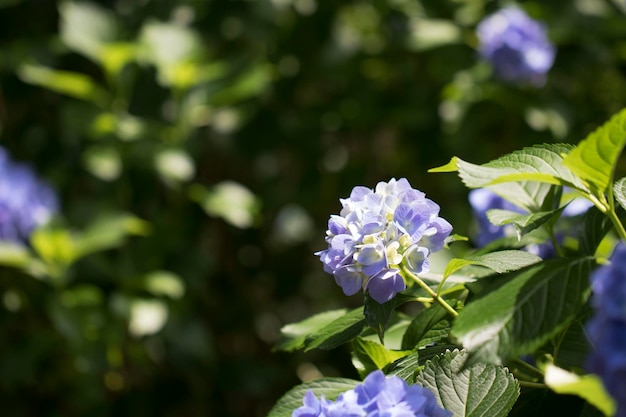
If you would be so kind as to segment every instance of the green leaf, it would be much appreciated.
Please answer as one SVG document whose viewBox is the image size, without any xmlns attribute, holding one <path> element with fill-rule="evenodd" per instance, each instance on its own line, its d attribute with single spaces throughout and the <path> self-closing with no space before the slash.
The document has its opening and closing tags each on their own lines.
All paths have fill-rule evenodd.
<svg viewBox="0 0 626 417">
<path fill-rule="evenodd" d="M 448 312 L 439 304 L 433 304 L 432 306 L 423 310 L 413 318 L 402 339 L 402 349 L 412 349 L 416 347 L 429 330 L 438 323 L 447 318 Z"/>
<path fill-rule="evenodd" d="M 317 332 L 334 321 L 345 315 L 348 310 L 345 309 L 328 311 L 313 315 L 302 321 L 286 325 L 281 328 L 281 337 L 274 347 L 274 350 L 283 351 L 291 351 L 304 348 L 306 339 L 308 335 Z"/>
<path fill-rule="evenodd" d="M 228 223 L 234 226 L 242 229 L 251 227 L 259 220 L 261 202 L 248 188 L 234 181 L 226 180 L 213 186 L 208 190 L 203 186 L 199 184 L 193 184 L 189 189 L 189 194 L 191 199 L 199 203 L 207 214 L 221 218 Z"/>
<path fill-rule="evenodd" d="M 337 398 L 339 394 L 354 388 L 360 381 L 343 378 L 323 378 L 317 380 L 306 382 L 295 387 L 282 396 L 270 411 L 267 417 L 291 417 L 294 410 L 303 405 L 303 399 L 305 394 L 310 390 L 319 398 L 322 396 L 329 400 L 333 400 Z"/>
<path fill-rule="evenodd" d="M 0 241 L 0 264 L 11 267 L 22 268 L 28 265 L 31 260 L 31 254 L 27 247 L 25 246 L 7 241 Z"/>
<path fill-rule="evenodd" d="M 117 21 L 114 14 L 104 8 L 90 2 L 62 1 L 59 6 L 60 26 L 60 35 L 61 39 L 67 47 L 100 63 L 102 56 L 102 51 L 106 44 L 114 42 L 117 39 L 118 29 Z"/>
<path fill-rule="evenodd" d="M 487 186 L 495 192 L 510 201 L 533 212 L 541 210 L 544 200 L 550 193 L 551 185 L 566 185 L 586 193 L 587 189 L 583 182 L 574 175 L 568 168 L 563 165 L 563 155 L 573 150 L 572 146 L 567 144 L 543 144 L 525 148 L 481 165 L 472 164 L 456 157 L 449 163 L 443 166 L 429 170 L 429 172 L 452 172 L 457 171 L 463 182 L 470 188 L 482 188 Z"/>
<path fill-rule="evenodd" d="M 604 413 L 607 416 L 613 416 L 616 409 L 615 403 L 612 398 L 606 391 L 601 380 L 595 375 L 590 374 L 581 376 L 565 370 L 554 365 L 549 364 L 545 370 L 544 383 L 554 391 L 560 394 L 576 395 L 584 399 Z"/>
<path fill-rule="evenodd" d="M 594 256 L 595 253 L 602 240 L 612 227 L 610 219 L 594 206 L 585 213 L 581 221 L 582 225 L 578 232 L 579 248 L 581 255 L 590 256 Z"/>
<path fill-rule="evenodd" d="M 416 379 L 416 383 L 423 385 L 433 391 L 439 403 L 446 409 L 452 412 L 455 417 L 479 417 L 506 416 L 513 406 L 520 392 L 519 384 L 512 374 L 505 368 L 501 366 L 487 363 L 477 363 L 470 366 L 465 366 L 469 356 L 465 351 L 455 350 L 436 357 L 427 363 Z"/>
<path fill-rule="evenodd" d="M 589 294 L 588 276 L 595 263 L 593 258 L 581 259 L 556 259 L 533 265 L 492 282 L 489 288 L 476 299 L 468 303 L 454 321 L 452 335 L 479 360 L 489 362 L 500 363 L 504 360 L 528 353 L 538 348 L 568 325 L 584 304 Z"/>
<path fill-rule="evenodd" d="M 626 177 L 624 177 L 614 183 L 613 193 L 618 202 L 622 208 L 626 209 Z"/>
<path fill-rule="evenodd" d="M 454 258 L 450 260 L 444 271 L 444 278 L 446 278 L 460 269 L 469 265 L 479 265 L 490 269 L 498 273 L 504 273 L 514 271 L 541 261 L 541 258 L 525 251 L 513 250 L 504 250 L 480 255 L 469 256 L 465 259 L 459 258 Z"/>
<path fill-rule="evenodd" d="M 564 158 L 563 163 L 576 175 L 581 178 L 596 195 L 605 195 L 612 184 L 613 173 L 619 157 L 626 143 L 626 108 L 614 115 L 611 119 L 589 135 L 583 140 Z"/>
<path fill-rule="evenodd" d="M 384 333 L 391 321 L 396 308 L 406 302 L 414 299 L 414 297 L 403 294 L 398 294 L 391 300 L 385 303 L 381 304 L 372 299 L 368 294 L 366 294 L 364 304 L 364 315 L 366 320 L 366 324 L 376 332 L 382 342 L 384 339 Z"/>
<path fill-rule="evenodd" d="M 305 338 L 305 352 L 315 348 L 324 349 L 332 349 L 350 341 L 359 335 L 365 326 L 365 318 L 363 312 L 363 308 L 358 308 L 349 312 L 334 320 L 327 325 Z"/>
<path fill-rule="evenodd" d="M 395 375 L 401 378 L 410 384 L 414 384 L 416 376 L 426 362 L 441 354 L 452 349 L 455 349 L 459 346 L 449 345 L 435 345 L 420 349 L 417 351 L 398 360 L 386 367 L 385 372 L 389 375 Z"/>
<path fill-rule="evenodd" d="M 98 105 L 102 105 L 107 100 L 108 94 L 89 77 L 83 74 L 74 72 L 57 70 L 37 65 L 23 65 L 18 70 L 18 75 L 24 82 L 44 87 L 56 92 L 61 93 L 79 99 L 92 102 Z"/>
<path fill-rule="evenodd" d="M 127 213 L 117 213 L 102 216 L 89 225 L 84 231 L 75 238 L 76 257 L 83 257 L 96 252 L 112 249 L 118 247 L 123 244 L 126 238 L 130 235 L 147 235 L 150 231 L 150 226 L 147 222 Z"/>
<path fill-rule="evenodd" d="M 378 369 L 382 370 L 387 366 L 397 360 L 410 354 L 412 351 L 401 351 L 391 350 L 376 342 L 357 337 L 352 342 L 353 363 L 363 378 L 373 371 Z"/>
<path fill-rule="evenodd" d="M 558 219 L 565 207 L 560 208 L 555 210 L 538 212 L 527 214 L 522 214 L 507 210 L 495 209 L 488 210 L 486 214 L 489 221 L 495 225 L 500 226 L 513 223 L 518 233 L 518 238 L 536 229 L 549 222 L 555 221 Z"/>
</svg>

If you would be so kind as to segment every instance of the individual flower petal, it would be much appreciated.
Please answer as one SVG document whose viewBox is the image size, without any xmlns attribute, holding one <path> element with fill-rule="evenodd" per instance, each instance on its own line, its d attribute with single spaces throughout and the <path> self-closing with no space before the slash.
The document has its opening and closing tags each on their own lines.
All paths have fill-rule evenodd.
<svg viewBox="0 0 626 417">
<path fill-rule="evenodd" d="M 385 270 L 370 278 L 367 285 L 368 294 L 376 301 L 381 304 L 391 300 L 397 293 L 406 290 L 406 285 L 404 280 L 397 269 L 392 269 L 390 270 Z"/>
</svg>

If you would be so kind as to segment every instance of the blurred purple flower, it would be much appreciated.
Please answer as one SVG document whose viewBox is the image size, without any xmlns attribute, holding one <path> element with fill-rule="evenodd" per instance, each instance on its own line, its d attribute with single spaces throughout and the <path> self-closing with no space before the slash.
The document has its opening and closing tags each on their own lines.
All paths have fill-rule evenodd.
<svg viewBox="0 0 626 417">
<path fill-rule="evenodd" d="M 526 82 L 540 87 L 545 81 L 545 75 L 551 67 L 554 61 L 556 50 L 550 42 L 542 25 L 532 19 L 522 10 L 516 7 L 508 7 L 500 10 L 481 21 L 476 29 L 479 40 L 479 54 L 492 65 L 497 76 L 508 82 Z"/>
<path fill-rule="evenodd" d="M 364 381 L 353 389 L 340 394 L 336 401 L 325 400 L 323 396 L 319 400 L 310 390 L 305 394 L 302 406 L 292 412 L 292 417 L 396 417 L 451 417 L 452 413 L 440 407 L 433 393 L 429 390 L 419 385 L 409 385 L 403 380 L 396 376 L 385 376 L 383 372 L 379 370 L 367 376 Z"/>
<path fill-rule="evenodd" d="M 22 243 L 27 242 L 32 231 L 37 227 L 47 222 L 58 209 L 59 203 L 54 190 L 47 184 L 38 178 L 30 167 L 12 161 L 6 150 L 0 147 L 0 240 Z"/>
<path fill-rule="evenodd" d="M 593 300 L 594 316 L 588 323 L 586 328 L 588 337 L 594 348 L 589 356 L 588 367 L 590 371 L 600 376 L 607 390 L 616 401 L 617 407 L 616 417 L 626 417 L 626 244 L 620 242 L 615 248 L 610 260 L 610 264 L 599 268 L 592 274 L 591 279 L 593 294 Z"/>
<path fill-rule="evenodd" d="M 475 228 L 474 239 L 477 246 L 481 247 L 485 246 L 493 241 L 504 237 L 516 235 L 515 227 L 511 224 L 500 226 L 494 225 L 488 220 L 487 211 L 493 209 L 499 209 L 511 211 L 527 215 L 526 211 L 508 201 L 486 188 L 472 189 L 468 196 L 475 223 Z M 571 200 L 561 214 L 561 218 L 573 217 L 584 213 L 592 204 L 589 200 L 579 197 Z M 556 251 L 551 243 L 541 243 L 539 244 L 529 244 L 523 249 L 544 259 L 555 257 Z M 562 240 L 569 230 L 557 230 L 555 232 L 557 240 Z"/>
<path fill-rule="evenodd" d="M 428 256 L 433 252 L 441 250 L 453 227 L 445 220 L 439 217 L 439 206 L 425 197 L 424 193 L 412 188 L 405 178 L 399 180 L 391 179 L 388 183 L 379 182 L 374 190 L 359 186 L 353 189 L 348 199 L 339 199 L 343 207 L 339 215 L 332 215 L 329 220 L 326 240 L 329 248 L 316 253 L 324 265 L 324 270 L 334 276 L 336 282 L 343 290 L 346 295 L 353 295 L 363 287 L 377 303 L 384 303 L 406 288 L 404 280 L 400 273 L 400 267 L 403 263 L 411 271 L 416 274 L 428 271 L 429 267 Z"/>
</svg>

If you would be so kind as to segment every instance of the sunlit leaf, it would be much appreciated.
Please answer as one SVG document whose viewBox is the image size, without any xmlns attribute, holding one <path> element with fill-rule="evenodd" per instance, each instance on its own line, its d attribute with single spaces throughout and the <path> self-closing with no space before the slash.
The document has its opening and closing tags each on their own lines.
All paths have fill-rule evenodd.
<svg viewBox="0 0 626 417">
<path fill-rule="evenodd" d="M 274 347 L 274 350 L 291 351 L 304 348 L 306 338 L 310 334 L 317 332 L 337 319 L 345 315 L 347 311 L 346 309 L 340 309 L 319 313 L 311 316 L 306 319 L 296 323 L 291 323 L 286 325 L 281 328 L 281 337 Z"/>
<path fill-rule="evenodd" d="M 382 370 L 388 365 L 401 358 L 411 353 L 411 351 L 399 351 L 387 349 L 379 343 L 367 340 L 357 337 L 352 342 L 353 363 L 363 378 L 373 371 L 378 369 Z"/>
<path fill-rule="evenodd" d="M 97 252 L 115 248 L 121 245 L 128 236 L 133 235 L 145 235 L 149 233 L 150 229 L 150 224 L 134 216 L 126 213 L 117 214 L 103 215 L 98 218 L 80 233 L 76 235 L 75 239 L 76 256 L 81 257 Z"/>
<path fill-rule="evenodd" d="M 189 154 L 182 149 L 169 148 L 159 151 L 155 156 L 155 167 L 157 171 L 166 182 L 175 184 L 178 183 L 188 181 L 195 175 L 195 163 Z"/>
<path fill-rule="evenodd" d="M 94 3 L 86 1 L 64 1 L 59 4 L 60 26 L 60 32 L 61 40 L 71 49 L 98 62 L 102 62 L 102 53 L 106 44 L 116 41 L 118 32 L 117 20 L 112 12 Z"/>
<path fill-rule="evenodd" d="M 551 190 L 550 185 L 565 185 L 579 190 L 583 193 L 588 191 L 584 183 L 563 164 L 563 155 L 571 151 L 573 147 L 567 144 L 544 144 L 525 148 L 481 165 L 472 164 L 455 157 L 446 165 L 429 170 L 429 172 L 457 172 L 464 183 L 470 188 L 478 188 L 487 187 L 508 200 L 532 212 L 541 211 L 544 200 Z"/>
<path fill-rule="evenodd" d="M 505 250 L 479 255 L 468 256 L 465 258 L 455 258 L 450 260 L 444 271 L 444 277 L 447 277 L 464 267 L 470 265 L 477 265 L 485 267 L 499 273 L 504 273 L 514 271 L 541 261 L 542 259 L 538 256 L 525 251 L 511 250 Z"/>
<path fill-rule="evenodd" d="M 212 216 L 220 217 L 233 226 L 240 228 L 248 228 L 254 225 L 258 219 L 260 214 L 260 202 L 256 196 L 248 189 L 239 183 L 229 180 L 225 180 L 215 185 L 207 190 L 204 186 L 197 184 L 192 185 L 189 190 L 190 197 L 199 203 L 206 213 Z"/>
<path fill-rule="evenodd" d="M 185 291 L 185 287 L 181 278 L 177 275 L 169 271 L 153 271 L 144 277 L 144 286 L 146 290 L 154 295 L 164 295 L 174 299 L 178 299 L 182 297 Z"/>
<path fill-rule="evenodd" d="M 589 135 L 582 141 L 564 158 L 563 162 L 574 174 L 578 176 L 596 193 L 605 194 L 612 185 L 613 172 L 618 159 L 626 143 L 626 108 L 615 115 L 611 119 Z"/>
<path fill-rule="evenodd" d="M 479 417 L 506 416 L 513 406 L 520 392 L 519 384 L 515 378 L 508 369 L 498 365 L 486 363 L 477 363 L 466 367 L 468 356 L 467 352 L 456 350 L 436 357 L 427 363 L 416 379 L 416 383 L 423 385 L 433 391 L 439 403 L 447 410 L 451 411 L 455 417 Z"/>
<path fill-rule="evenodd" d="M 603 412 L 605 416 L 613 416 L 615 412 L 616 408 L 614 400 L 606 391 L 602 382 L 598 376 L 590 374 L 584 375 L 578 375 L 551 364 L 548 364 L 545 370 L 544 383 L 554 391 L 560 394 L 566 394 L 579 396 Z"/>
<path fill-rule="evenodd" d="M 53 91 L 83 100 L 89 101 L 100 105 L 107 101 L 107 93 L 100 87 L 89 77 L 83 74 L 67 71 L 57 70 L 38 65 L 27 64 L 22 66 L 18 70 L 18 74 L 23 81 L 32 84 L 47 88 Z"/>
<path fill-rule="evenodd" d="M 624 177 L 619 180 L 615 182 L 613 190 L 614 195 L 616 199 L 622 208 L 626 210 L 626 177 Z"/>
<path fill-rule="evenodd" d="M 84 151 L 83 160 L 86 168 L 91 174 L 100 179 L 106 181 L 111 181 L 116 180 L 120 176 L 122 169 L 122 160 L 116 147 L 103 145 L 98 145 L 90 147 Z"/>
<path fill-rule="evenodd" d="M 128 326 L 129 333 L 137 337 L 154 334 L 161 330 L 165 324 L 169 315 L 167 304 L 160 300 L 154 299 L 137 299 L 130 302 L 130 318 Z"/>
</svg>

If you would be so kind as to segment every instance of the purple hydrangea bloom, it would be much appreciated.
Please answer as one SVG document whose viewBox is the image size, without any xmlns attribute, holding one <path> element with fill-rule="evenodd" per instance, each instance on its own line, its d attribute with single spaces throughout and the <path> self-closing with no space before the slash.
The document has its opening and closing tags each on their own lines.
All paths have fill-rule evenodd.
<svg viewBox="0 0 626 417">
<path fill-rule="evenodd" d="M 336 401 L 325 400 L 323 396 L 319 400 L 310 390 L 305 394 L 302 406 L 292 412 L 292 417 L 411 417 L 415 416 L 424 417 L 451 417 L 452 413 L 440 407 L 433 393 L 429 390 L 419 385 L 409 385 L 403 380 L 396 376 L 385 376 L 382 371 L 378 370 L 367 376 L 364 381 L 353 389 L 340 394 Z"/>
<path fill-rule="evenodd" d="M 348 198 L 339 200 L 343 207 L 339 215 L 332 215 L 328 223 L 327 237 L 328 249 L 316 253 L 324 265 L 324 270 L 334 276 L 336 282 L 343 290 L 346 295 L 353 295 L 363 288 L 377 303 L 385 303 L 406 288 L 404 280 L 400 273 L 400 266 L 404 264 L 412 273 L 419 274 L 429 270 L 429 255 L 441 249 L 453 227 L 445 220 L 439 217 L 439 206 L 425 197 L 424 193 L 413 188 L 405 178 L 398 180 L 392 179 L 387 183 L 379 182 L 374 190 L 359 186 L 355 187 Z"/>
<path fill-rule="evenodd" d="M 549 41 L 543 26 L 529 17 L 523 10 L 515 7 L 508 7 L 500 10 L 481 21 L 477 28 L 477 33 L 479 40 L 479 54 L 492 65 L 497 76 L 508 82 L 526 82 L 538 86 L 542 85 L 545 81 L 545 75 L 552 66 L 555 56 L 555 48 Z"/>
<path fill-rule="evenodd" d="M 12 161 L 6 151 L 0 147 L 0 240 L 22 243 L 27 241 L 31 232 L 37 227 L 47 222 L 58 209 L 58 202 L 57 197 L 53 189 L 37 177 L 30 167 Z"/>
<path fill-rule="evenodd" d="M 493 209 L 499 209 L 511 211 L 523 214 L 527 214 L 527 212 L 496 194 L 487 188 L 472 189 L 468 196 L 476 227 L 474 239 L 477 246 L 482 247 L 497 239 L 509 236 L 515 236 L 516 232 L 515 227 L 511 224 L 500 226 L 494 225 L 488 220 L 487 211 Z M 561 215 L 562 218 L 573 217 L 582 214 L 593 205 L 591 202 L 584 198 L 578 197 L 572 199 L 563 211 Z M 525 247 L 525 250 L 538 256 L 544 259 L 555 257 L 555 250 L 551 243 L 542 243 L 540 244 L 530 244 Z M 565 234 L 568 230 L 556 230 L 556 234 L 557 240 L 562 240 Z M 563 191 L 568 192 L 567 188 Z"/>
<path fill-rule="evenodd" d="M 617 407 L 616 417 L 626 417 L 626 244 L 620 242 L 615 248 L 610 260 L 610 264 L 599 268 L 592 274 L 591 279 L 593 294 L 594 317 L 587 323 L 587 336 L 594 347 L 589 357 L 588 366 L 590 371 L 600 376 L 607 390 L 616 401 Z"/>
</svg>

